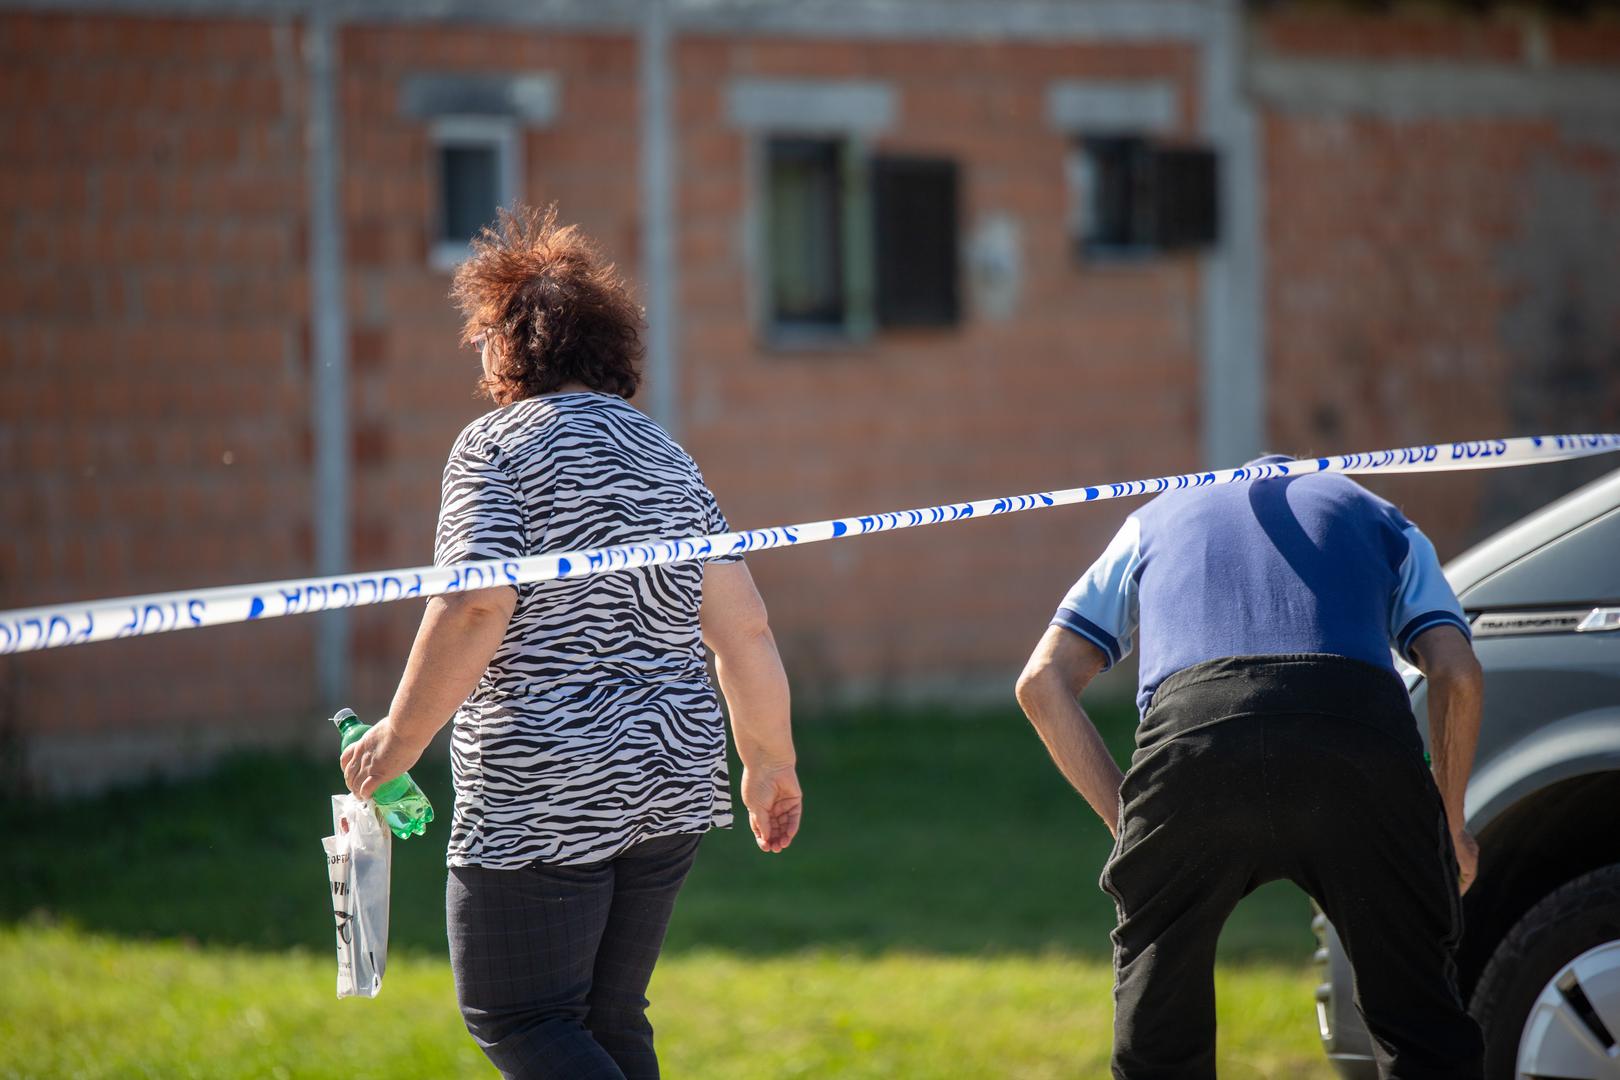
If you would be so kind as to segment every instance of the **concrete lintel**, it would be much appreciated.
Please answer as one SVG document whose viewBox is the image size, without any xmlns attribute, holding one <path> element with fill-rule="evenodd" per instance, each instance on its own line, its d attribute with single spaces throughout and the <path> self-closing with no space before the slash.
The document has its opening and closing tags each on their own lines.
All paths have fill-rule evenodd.
<svg viewBox="0 0 1620 1080">
<path fill-rule="evenodd" d="M 1537 116 L 1620 115 L 1620 74 L 1598 69 L 1558 68 L 1554 69 L 1451 63 L 1317 61 L 1262 55 L 1253 60 L 1246 75 L 1251 94 L 1266 107 L 1280 112 L 1369 114 L 1397 120 L 1455 116 Z"/>
<path fill-rule="evenodd" d="M 1207 19 L 1203 3 L 1193 0 L 994 0 L 988 2 L 925 0 L 679 0 L 681 28 L 702 32 L 836 37 L 913 39 L 994 38 L 1044 41 L 1055 39 L 1154 40 L 1197 40 L 1205 34 Z"/>
<path fill-rule="evenodd" d="M 505 117 L 530 126 L 544 126 L 553 122 L 559 109 L 560 91 L 557 77 L 550 74 L 508 74 L 425 73 L 411 76 L 403 81 L 400 92 L 400 109 L 405 116 L 422 119 L 456 115 Z"/>
<path fill-rule="evenodd" d="M 1177 127 L 1177 105 L 1175 89 L 1170 82 L 1157 80 L 1109 81 L 1095 80 L 1061 80 L 1049 85 L 1047 95 L 1047 121 L 1055 129 L 1065 133 L 1103 133 L 1115 131 L 1154 134 L 1172 133 Z"/>
<path fill-rule="evenodd" d="M 834 132 L 872 136 L 894 127 L 898 111 L 895 90 L 882 82 L 844 80 L 750 79 L 735 79 L 727 89 L 728 117 L 733 125 L 752 131 L 789 132 Z"/>
</svg>

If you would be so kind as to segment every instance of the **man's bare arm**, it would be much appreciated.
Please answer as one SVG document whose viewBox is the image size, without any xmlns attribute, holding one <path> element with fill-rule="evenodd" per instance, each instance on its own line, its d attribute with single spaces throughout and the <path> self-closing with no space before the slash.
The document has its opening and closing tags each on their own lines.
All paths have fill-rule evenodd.
<svg viewBox="0 0 1620 1080">
<path fill-rule="evenodd" d="M 1429 682 L 1427 699 L 1431 757 L 1462 874 L 1464 890 L 1473 879 L 1477 865 L 1477 846 L 1465 827 L 1464 798 L 1478 739 L 1483 700 L 1483 672 L 1465 635 L 1454 626 L 1442 625 L 1421 633 L 1409 646 L 1415 663 Z"/>
<path fill-rule="evenodd" d="M 1083 637 L 1061 627 L 1051 626 L 1039 641 L 1017 682 L 1016 697 L 1059 769 L 1116 836 L 1118 832 L 1118 794 L 1123 775 L 1078 700 L 1085 687 L 1106 667 L 1107 659 L 1097 647 Z"/>
</svg>

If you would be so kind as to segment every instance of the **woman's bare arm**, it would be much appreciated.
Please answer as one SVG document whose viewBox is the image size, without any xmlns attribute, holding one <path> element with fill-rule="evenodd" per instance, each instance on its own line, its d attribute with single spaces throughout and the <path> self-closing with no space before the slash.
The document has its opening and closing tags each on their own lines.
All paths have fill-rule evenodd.
<svg viewBox="0 0 1620 1080">
<path fill-rule="evenodd" d="M 706 565 L 700 618 L 704 643 L 714 652 L 719 683 L 730 713 L 734 741 L 744 766 L 742 795 L 758 845 L 765 852 L 778 852 L 790 845 L 802 818 L 802 794 L 796 776 L 796 758 L 791 733 L 789 685 L 769 626 L 765 606 L 744 563 Z"/>
<path fill-rule="evenodd" d="M 440 595 L 429 600 L 388 716 L 343 752 L 341 760 L 348 789 L 365 799 L 378 787 L 412 768 L 432 739 L 476 687 L 505 634 L 516 604 L 517 592 L 507 585 L 493 588 Z"/>
</svg>

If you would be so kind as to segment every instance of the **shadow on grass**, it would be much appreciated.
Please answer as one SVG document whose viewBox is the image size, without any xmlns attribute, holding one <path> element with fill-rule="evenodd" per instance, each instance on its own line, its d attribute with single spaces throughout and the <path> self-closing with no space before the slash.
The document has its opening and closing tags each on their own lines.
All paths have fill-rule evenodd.
<svg viewBox="0 0 1620 1080">
<path fill-rule="evenodd" d="M 671 925 L 667 950 L 720 949 L 757 955 L 814 949 L 962 954 L 1059 952 L 1106 959 L 1115 912 L 1096 880 L 1112 843 L 1105 829 L 1061 778 L 1023 718 L 1009 711 L 965 713 L 875 709 L 802 723 L 798 738 L 807 805 L 805 828 L 789 853 L 759 854 L 744 827 L 708 836 Z M 257 755 L 230 760 L 205 779 L 130 789 L 90 800 L 5 806 L 8 838 L 0 854 L 0 920 L 12 922 L 40 916 L 111 934 L 267 949 L 331 949 L 332 927 L 319 839 L 330 831 L 329 795 L 341 789 L 335 761 Z M 446 761 L 430 759 L 413 771 L 441 815 L 427 836 L 396 844 L 390 942 L 394 951 L 444 956 L 444 846 L 452 800 Z M 1306 901 L 1292 886 L 1271 885 L 1248 898 L 1229 923 L 1221 945 L 1225 959 L 1304 962 L 1311 950 Z M 1135 713 L 1127 706 L 1095 712 L 1117 757 L 1127 757 Z"/>
</svg>

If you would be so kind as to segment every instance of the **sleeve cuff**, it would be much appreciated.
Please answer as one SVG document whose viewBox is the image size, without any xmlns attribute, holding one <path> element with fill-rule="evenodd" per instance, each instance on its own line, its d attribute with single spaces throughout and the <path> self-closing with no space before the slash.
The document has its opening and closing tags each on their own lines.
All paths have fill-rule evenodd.
<svg viewBox="0 0 1620 1080">
<path fill-rule="evenodd" d="M 1082 636 L 1098 647 L 1103 652 L 1106 661 L 1104 671 L 1110 668 L 1122 658 L 1122 653 L 1117 639 L 1095 623 L 1069 608 L 1059 607 L 1050 625 L 1056 625 Z"/>
<path fill-rule="evenodd" d="M 1415 638 L 1424 632 L 1441 625 L 1453 625 L 1464 634 L 1465 638 L 1471 641 L 1471 631 L 1466 621 L 1451 611 L 1437 610 L 1421 614 L 1408 621 L 1397 636 L 1397 649 L 1402 657 L 1411 660 L 1410 647 Z"/>
</svg>

